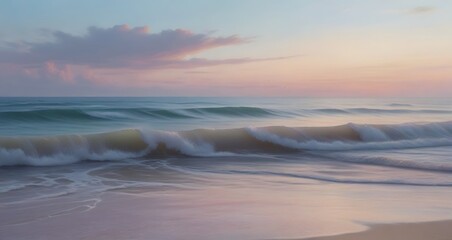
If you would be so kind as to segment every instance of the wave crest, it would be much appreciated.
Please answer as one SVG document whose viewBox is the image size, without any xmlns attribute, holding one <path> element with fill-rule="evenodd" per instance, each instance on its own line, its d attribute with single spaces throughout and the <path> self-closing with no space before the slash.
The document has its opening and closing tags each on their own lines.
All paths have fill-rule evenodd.
<svg viewBox="0 0 452 240">
<path fill-rule="evenodd" d="M 43 137 L 6 137 L 0 138 L 0 166 L 23 165 L 31 165 L 35 166 L 65 164 L 86 160 L 118 160 L 130 158 L 176 156 L 222 156 L 234 154 L 261 153 L 287 153 L 301 151 L 338 151 L 388 149 L 397 149 L 442 146 L 452 146 L 452 122 L 442 122 L 438 123 L 381 125 L 350 124 L 328 127 L 300 127 L 296 128 L 279 126 L 255 128 L 219 129 L 201 129 L 177 132 L 130 129 L 107 133 L 83 135 L 67 135 Z"/>
</svg>

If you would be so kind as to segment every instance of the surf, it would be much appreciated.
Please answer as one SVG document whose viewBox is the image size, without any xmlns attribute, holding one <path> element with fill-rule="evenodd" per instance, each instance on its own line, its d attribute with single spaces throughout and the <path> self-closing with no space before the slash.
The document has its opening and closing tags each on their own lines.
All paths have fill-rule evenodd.
<svg viewBox="0 0 452 240">
<path fill-rule="evenodd" d="M 452 122 L 437 122 L 435 123 L 415 123 L 380 125 L 348 123 L 344 125 L 324 127 L 292 127 L 280 126 L 231 128 L 233 129 L 198 129 L 183 131 L 166 131 L 146 129 L 125 129 L 111 132 L 91 134 L 73 134 L 49 136 L 34 136 L 0 137 L 0 166 L 15 166 L 19 165 L 40 166 L 62 165 L 90 160 L 99 161 L 115 161 L 134 158 L 151 158 L 195 156 L 200 157 L 230 156 L 236 154 L 284 154 L 310 152 L 336 152 L 370 150 L 401 149 L 448 146 L 452 146 Z"/>
</svg>

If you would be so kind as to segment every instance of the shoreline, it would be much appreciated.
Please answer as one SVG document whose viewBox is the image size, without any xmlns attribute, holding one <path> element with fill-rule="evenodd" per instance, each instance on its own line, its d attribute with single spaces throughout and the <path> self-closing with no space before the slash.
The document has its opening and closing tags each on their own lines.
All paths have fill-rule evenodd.
<svg viewBox="0 0 452 240">
<path fill-rule="evenodd" d="M 369 229 L 359 232 L 355 232 L 336 235 L 302 238 L 296 240 L 383 240 L 381 239 L 388 240 L 452 240 L 452 220 L 441 220 L 439 221 L 411 223 L 405 223 L 383 224 L 368 225 Z"/>
</svg>

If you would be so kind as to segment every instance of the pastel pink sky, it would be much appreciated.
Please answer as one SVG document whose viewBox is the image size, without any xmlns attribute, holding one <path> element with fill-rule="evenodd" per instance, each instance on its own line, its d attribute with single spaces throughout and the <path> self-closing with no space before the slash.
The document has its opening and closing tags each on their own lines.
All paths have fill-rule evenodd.
<svg viewBox="0 0 452 240">
<path fill-rule="evenodd" d="M 285 19 L 269 19 L 258 14 L 249 21 L 230 20 L 235 16 L 240 20 L 240 13 L 232 12 L 224 5 L 225 14 L 219 14 L 215 32 L 210 28 L 215 21 L 193 24 L 191 29 L 183 26 L 171 27 L 174 23 L 168 20 L 168 27 L 160 27 L 154 30 L 152 23 L 143 18 L 142 25 L 127 24 L 122 22 L 111 24 L 97 24 L 94 16 L 89 17 L 94 23 L 85 26 L 70 24 L 54 31 L 42 25 L 34 31 L 22 31 L 32 22 L 0 32 L 0 96 L 281 96 L 334 97 L 452 97 L 452 16 L 451 5 L 437 0 L 434 5 L 418 5 L 401 1 L 396 4 L 373 2 L 366 4 L 337 4 L 327 7 L 321 3 L 289 1 L 285 3 L 266 2 L 256 6 L 255 10 L 272 13 L 272 6 L 286 9 Z M 204 23 L 206 30 L 201 30 Z"/>
</svg>

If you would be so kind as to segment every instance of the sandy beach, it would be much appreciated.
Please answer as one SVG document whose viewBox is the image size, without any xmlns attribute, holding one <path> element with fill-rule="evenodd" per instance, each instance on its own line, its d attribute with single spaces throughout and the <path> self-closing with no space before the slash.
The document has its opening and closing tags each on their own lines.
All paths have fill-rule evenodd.
<svg viewBox="0 0 452 240">
<path fill-rule="evenodd" d="M 343 234 L 339 235 L 309 238 L 304 238 L 301 240 L 383 240 L 381 239 L 388 240 L 448 240 L 452 239 L 452 220 L 447 220 L 441 221 L 414 223 L 381 224 L 371 226 L 368 230 L 360 232 Z"/>
<path fill-rule="evenodd" d="M 380 239 L 415 240 L 419 239 L 438 240 L 452 235 L 452 221 L 431 222 L 451 218 L 451 193 L 448 187 L 432 187 L 404 185 L 328 183 L 320 180 L 294 177 L 294 172 L 311 171 L 319 169 L 331 171 L 338 168 L 337 164 L 330 166 L 319 159 L 312 159 L 310 163 L 301 164 L 297 158 L 291 161 L 284 155 L 284 159 L 266 158 L 238 158 L 226 157 L 213 159 L 207 158 L 190 158 L 161 161 L 145 160 L 113 162 L 99 162 L 36 168 L 5 168 L 0 171 L 1 178 L 24 182 L 28 185 L 0 193 L 0 240 L 29 239 L 30 235 L 36 240 L 113 239 L 117 240 L 130 239 L 140 240 L 159 239 L 177 240 L 194 239 L 200 240 L 259 239 L 300 239 L 318 236 L 347 235 L 315 239 L 358 239 L 367 240 Z M 430 223 L 414 224 L 374 225 L 367 231 L 368 223 L 400 223 L 417 221 Z M 365 172 L 375 174 L 383 169 L 374 166 Z M 401 170 L 391 173 L 385 168 L 385 174 L 404 174 Z M 288 174 L 263 174 L 272 171 Z M 248 173 L 236 174 L 239 169 Z M 433 175 L 420 175 L 426 178 Z"/>
</svg>

